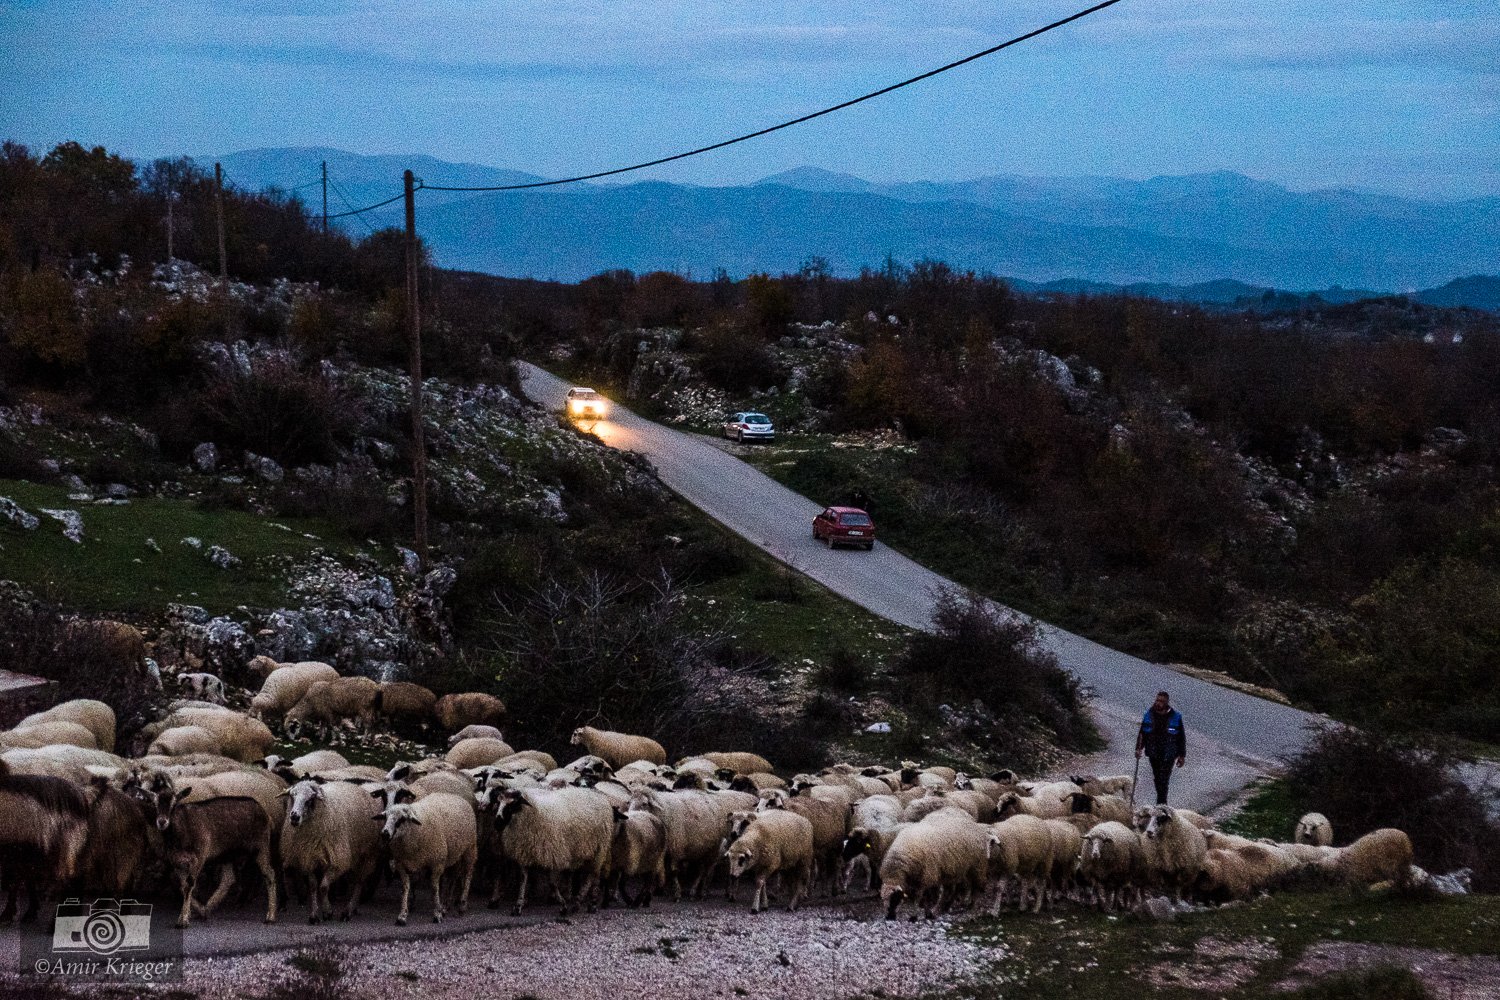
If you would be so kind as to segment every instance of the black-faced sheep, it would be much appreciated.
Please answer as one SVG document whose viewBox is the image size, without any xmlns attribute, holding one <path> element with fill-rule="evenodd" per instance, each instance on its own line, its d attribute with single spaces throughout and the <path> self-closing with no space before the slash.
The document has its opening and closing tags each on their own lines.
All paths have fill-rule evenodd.
<svg viewBox="0 0 1500 1000">
<path fill-rule="evenodd" d="M 389 849 L 392 864 L 402 883 L 402 900 L 396 923 L 404 926 L 408 920 L 412 875 L 424 874 L 430 879 L 434 903 L 433 920 L 440 923 L 445 914 L 442 903 L 441 882 L 446 873 L 456 870 L 461 883 L 456 909 L 459 914 L 465 913 L 477 857 L 477 825 L 471 799 L 446 793 L 435 793 L 413 803 L 388 805 L 380 817 L 383 821 L 381 834 Z"/>
<path fill-rule="evenodd" d="M 665 750 L 659 743 L 647 737 L 596 729 L 590 725 L 575 729 L 570 740 L 571 745 L 584 747 L 589 754 L 603 758 L 614 770 L 643 759 L 653 764 L 664 764 L 666 760 Z"/>
<path fill-rule="evenodd" d="M 666 884 L 666 828 L 660 817 L 644 809 L 627 809 L 616 805 L 613 810 L 614 831 L 611 849 L 611 866 L 605 898 L 606 904 L 616 892 L 629 907 L 650 906 L 653 894 Z M 640 879 L 635 896 L 627 894 L 625 883 L 628 878 Z"/>
<path fill-rule="evenodd" d="M 558 789 L 489 790 L 486 805 L 492 814 L 502 853 L 522 870 L 513 915 L 520 915 L 524 906 L 530 871 L 534 869 L 548 872 L 565 913 L 578 908 L 579 900 L 586 900 L 591 913 L 597 906 L 593 893 L 608 870 L 614 828 L 613 811 L 607 799 L 589 789 L 566 787 Z M 564 885 L 575 872 L 581 880 L 575 892 L 564 892 Z M 498 905 L 498 882 L 490 906 Z"/>
</svg>

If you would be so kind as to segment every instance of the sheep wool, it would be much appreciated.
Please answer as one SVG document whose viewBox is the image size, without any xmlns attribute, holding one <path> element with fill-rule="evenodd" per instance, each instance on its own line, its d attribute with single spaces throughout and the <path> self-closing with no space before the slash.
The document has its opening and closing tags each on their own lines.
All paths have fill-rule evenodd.
<svg viewBox="0 0 1500 1000">
<path fill-rule="evenodd" d="M 456 870 L 461 880 L 456 910 L 460 914 L 465 913 L 477 855 L 477 826 L 473 809 L 468 798 L 442 792 L 429 795 L 415 803 L 390 805 L 383 814 L 384 821 L 381 833 L 389 847 L 392 864 L 402 883 L 402 900 L 396 923 L 405 926 L 409 915 L 412 875 L 425 875 L 430 881 L 433 897 L 433 922 L 441 922 L 445 914 L 440 890 L 445 873 Z"/>
<path fill-rule="evenodd" d="M 589 726 L 583 726 L 574 730 L 570 741 L 572 745 L 585 747 L 589 754 L 597 756 L 605 760 L 612 769 L 617 769 L 639 760 L 645 760 L 654 764 L 666 764 L 666 754 L 664 748 L 657 742 L 647 737 L 602 730 Z"/>
<path fill-rule="evenodd" d="M 794 912 L 809 887 L 815 862 L 813 824 L 803 817 L 784 810 L 774 810 L 757 814 L 742 834 L 731 845 L 728 852 L 730 876 L 736 878 L 747 876 L 755 878 L 756 886 L 750 913 L 757 913 L 767 908 L 767 882 L 773 875 L 784 874 L 790 881 L 787 909 Z"/>
</svg>

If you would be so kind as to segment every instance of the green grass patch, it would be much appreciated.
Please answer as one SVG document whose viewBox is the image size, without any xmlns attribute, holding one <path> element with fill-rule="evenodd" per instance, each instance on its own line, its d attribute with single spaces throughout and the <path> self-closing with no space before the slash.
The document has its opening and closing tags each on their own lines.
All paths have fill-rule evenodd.
<svg viewBox="0 0 1500 1000">
<path fill-rule="evenodd" d="M 241 605 L 267 607 L 284 602 L 287 566 L 321 548 L 340 550 L 352 544 L 330 525 L 319 520 L 263 517 L 240 511 L 203 509 L 191 500 L 143 496 L 119 506 L 97 506 L 68 500 L 66 488 L 13 480 L 0 480 L 0 493 L 41 518 L 41 526 L 30 532 L 9 524 L 0 525 L 0 574 L 63 606 L 92 612 L 157 612 L 168 602 L 194 603 L 218 614 Z M 83 517 L 84 543 L 78 545 L 63 536 L 61 523 L 39 513 L 41 508 L 78 510 Z M 243 561 L 235 568 L 221 569 L 209 563 L 205 554 L 209 546 L 220 545 Z M 184 537 L 200 538 L 203 548 L 196 550 L 181 542 Z M 151 551 L 146 539 L 154 539 L 161 551 Z"/>
<path fill-rule="evenodd" d="M 1220 826 L 1226 832 L 1250 838 L 1269 837 L 1279 841 L 1286 841 L 1292 838 L 1296 822 L 1302 815 L 1293 801 L 1290 788 L 1284 780 L 1272 779 L 1257 784 L 1244 806 Z"/>
<path fill-rule="evenodd" d="M 1288 996 L 1276 989 L 1311 945 L 1327 940 L 1434 949 L 1464 955 L 1500 954 L 1500 896 L 1476 896 L 1431 900 L 1333 890 L 1321 892 L 1286 892 L 1247 904 L 1188 915 L 1165 925 L 1068 909 L 1042 918 L 1018 915 L 979 919 L 958 926 L 953 933 L 982 946 L 1003 946 L 1008 951 L 991 969 L 956 995 L 992 1000 L 1005 996 L 1066 997 L 1070 1000 L 1112 1000 L 1126 991 L 1148 999 L 1223 996 L 1266 998 Z M 1239 981 L 1204 990 L 1188 987 L 1187 981 L 1228 977 L 1239 962 Z M 1362 995 L 1338 991 L 1348 985 L 1337 981 L 1324 992 L 1313 989 L 1306 996 L 1331 997 Z"/>
</svg>

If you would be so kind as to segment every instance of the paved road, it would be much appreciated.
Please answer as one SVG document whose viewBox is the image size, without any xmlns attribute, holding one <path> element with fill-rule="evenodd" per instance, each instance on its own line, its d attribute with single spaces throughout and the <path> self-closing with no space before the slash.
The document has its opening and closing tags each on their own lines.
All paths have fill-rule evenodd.
<svg viewBox="0 0 1500 1000">
<path fill-rule="evenodd" d="M 811 540 L 809 523 L 822 506 L 786 488 L 704 436 L 673 430 L 616 406 L 592 431 L 608 445 L 641 453 L 651 461 L 666 485 L 733 531 L 838 594 L 880 616 L 915 629 L 929 629 L 936 595 L 956 585 L 883 544 L 871 551 L 829 550 Z M 1235 795 L 1248 781 L 1303 745 L 1317 716 L 1192 678 L 1040 622 L 1045 642 L 1062 664 L 1094 689 L 1096 714 L 1111 743 L 1110 750 L 1085 762 L 1101 772 L 1129 772 L 1133 764 L 1129 754 L 1140 714 L 1158 689 L 1169 689 L 1189 728 L 1190 762 L 1174 781 L 1173 800 L 1198 809 L 1212 809 Z M 542 406 L 561 408 L 568 384 L 533 365 L 519 365 L 525 393 Z"/>
</svg>

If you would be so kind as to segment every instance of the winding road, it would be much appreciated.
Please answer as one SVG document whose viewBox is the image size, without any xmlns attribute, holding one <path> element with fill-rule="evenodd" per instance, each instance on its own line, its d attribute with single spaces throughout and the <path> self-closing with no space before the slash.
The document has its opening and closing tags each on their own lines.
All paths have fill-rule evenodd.
<svg viewBox="0 0 1500 1000">
<path fill-rule="evenodd" d="M 914 629 L 929 629 L 937 595 L 958 585 L 881 543 L 871 552 L 829 549 L 811 540 L 809 524 L 821 505 L 784 487 L 705 436 L 670 429 L 614 404 L 607 418 L 593 425 L 593 433 L 608 446 L 640 453 L 652 462 L 664 484 L 731 530 L 841 596 L 882 617 Z M 1191 677 L 1104 646 L 1040 621 L 1044 641 L 1061 663 L 1092 689 L 1095 715 L 1111 746 L 1105 752 L 1074 764 L 1101 773 L 1129 773 L 1134 765 L 1131 754 L 1138 719 L 1158 689 L 1167 689 L 1186 720 L 1189 738 L 1189 762 L 1173 782 L 1173 803 L 1210 811 L 1237 795 L 1249 781 L 1275 767 L 1279 758 L 1300 749 L 1321 717 Z M 524 361 L 519 366 L 524 392 L 539 405 L 560 410 L 570 384 Z M 1142 774 L 1142 792 L 1149 792 L 1150 779 Z"/>
</svg>

